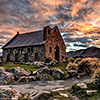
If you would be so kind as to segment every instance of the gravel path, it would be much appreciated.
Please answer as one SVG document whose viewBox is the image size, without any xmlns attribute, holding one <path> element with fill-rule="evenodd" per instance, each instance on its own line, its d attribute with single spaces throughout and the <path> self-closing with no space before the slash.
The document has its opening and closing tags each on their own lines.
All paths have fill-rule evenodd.
<svg viewBox="0 0 100 100">
<path fill-rule="evenodd" d="M 52 90 L 59 89 L 64 88 L 62 89 L 70 87 L 74 84 L 76 83 L 83 82 L 89 83 L 93 81 L 92 80 L 90 77 L 85 77 L 81 79 L 70 79 L 64 80 L 50 81 L 35 81 L 28 83 L 22 83 L 10 85 L 6 85 L 4 86 L 9 86 L 15 89 L 20 91 L 22 94 L 26 94 L 33 91 L 37 90 L 38 92 Z"/>
</svg>

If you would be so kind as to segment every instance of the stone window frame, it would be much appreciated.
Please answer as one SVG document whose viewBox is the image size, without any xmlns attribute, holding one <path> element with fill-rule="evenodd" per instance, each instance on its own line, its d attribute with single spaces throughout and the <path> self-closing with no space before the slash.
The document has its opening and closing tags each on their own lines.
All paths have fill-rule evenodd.
<svg viewBox="0 0 100 100">
<path fill-rule="evenodd" d="M 49 50 L 50 53 L 52 53 L 52 47 L 50 47 Z"/>
</svg>

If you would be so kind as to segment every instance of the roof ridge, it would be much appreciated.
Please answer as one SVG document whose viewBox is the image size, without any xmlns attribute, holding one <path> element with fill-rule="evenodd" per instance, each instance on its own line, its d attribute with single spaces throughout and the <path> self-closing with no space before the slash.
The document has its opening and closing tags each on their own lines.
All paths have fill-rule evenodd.
<svg viewBox="0 0 100 100">
<path fill-rule="evenodd" d="M 44 30 L 38 30 L 36 31 L 30 32 L 19 34 L 21 35 L 26 34 L 28 34 L 31 33 L 29 34 L 34 33 L 39 32 Z"/>
</svg>

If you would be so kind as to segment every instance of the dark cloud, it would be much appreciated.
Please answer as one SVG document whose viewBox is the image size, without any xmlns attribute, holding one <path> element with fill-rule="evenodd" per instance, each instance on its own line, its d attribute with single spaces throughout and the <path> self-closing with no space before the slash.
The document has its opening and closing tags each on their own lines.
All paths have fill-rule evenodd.
<svg viewBox="0 0 100 100">
<path fill-rule="evenodd" d="M 0 0 L 0 27 L 1 25 L 0 32 L 0 39 L 2 39 L 0 42 L 0 44 L 5 44 L 8 40 L 8 39 L 12 37 L 17 33 L 15 32 L 20 31 L 20 33 L 24 33 L 28 31 L 33 31 L 41 29 L 45 26 L 49 25 L 52 27 L 56 25 L 57 25 L 62 33 L 64 32 L 64 34 L 62 36 L 67 44 L 69 43 L 73 43 L 73 46 L 86 47 L 88 46 L 87 43 L 90 44 L 95 44 L 92 42 L 99 41 L 100 37 L 99 35 L 100 35 L 100 13 L 99 15 L 100 7 L 100 1 L 98 0 L 56 0 Z M 75 44 L 74 42 L 80 42 L 85 44 L 83 45 L 75 43 L 77 44 Z M 78 33 L 79 32 L 83 33 L 80 37 Z M 67 34 L 66 32 L 67 30 Z"/>
</svg>

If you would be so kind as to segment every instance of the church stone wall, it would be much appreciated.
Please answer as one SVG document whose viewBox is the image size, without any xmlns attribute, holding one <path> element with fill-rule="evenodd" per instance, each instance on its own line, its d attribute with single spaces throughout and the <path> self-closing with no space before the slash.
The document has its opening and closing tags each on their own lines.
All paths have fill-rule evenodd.
<svg viewBox="0 0 100 100">
<path fill-rule="evenodd" d="M 21 63 L 29 62 L 40 61 L 44 61 L 45 55 L 45 46 L 43 45 L 40 46 L 28 47 L 15 48 L 11 49 L 4 49 L 3 52 L 3 61 L 4 63 L 8 62 Z"/>
</svg>

